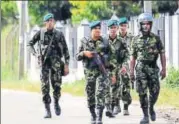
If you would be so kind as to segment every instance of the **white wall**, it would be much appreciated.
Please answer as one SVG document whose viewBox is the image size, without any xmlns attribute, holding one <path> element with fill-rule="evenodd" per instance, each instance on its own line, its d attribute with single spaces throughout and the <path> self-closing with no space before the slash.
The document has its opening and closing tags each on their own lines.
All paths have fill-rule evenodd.
<svg viewBox="0 0 179 124">
<path fill-rule="evenodd" d="M 173 47 L 172 45 L 173 50 L 172 48 L 173 56 L 173 66 L 177 68 L 179 68 L 179 20 L 178 15 L 177 17 L 176 15 L 172 17 L 172 30 L 173 28 L 172 35 L 172 41 L 173 45 L 172 43 Z"/>
</svg>

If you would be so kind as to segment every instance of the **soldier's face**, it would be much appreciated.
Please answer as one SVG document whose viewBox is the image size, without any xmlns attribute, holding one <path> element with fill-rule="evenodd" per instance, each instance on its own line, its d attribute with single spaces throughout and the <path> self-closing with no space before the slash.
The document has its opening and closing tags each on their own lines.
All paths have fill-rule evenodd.
<svg viewBox="0 0 179 124">
<path fill-rule="evenodd" d="M 101 28 L 102 27 L 98 26 L 92 29 L 92 35 L 96 37 L 99 37 L 101 33 Z"/>
<path fill-rule="evenodd" d="M 55 22 L 53 18 L 50 19 L 45 22 L 46 28 L 50 30 L 54 28 Z"/>
<path fill-rule="evenodd" d="M 145 21 L 141 23 L 141 27 L 143 32 L 149 32 L 151 29 L 151 23 L 147 21 Z"/>
<path fill-rule="evenodd" d="M 119 32 L 124 33 L 126 33 L 128 28 L 128 24 L 124 23 L 125 24 L 120 24 L 119 28 Z"/>
<path fill-rule="evenodd" d="M 112 25 L 109 29 L 109 35 L 112 36 L 116 35 L 117 34 L 118 26 L 113 25 L 113 27 Z"/>
</svg>

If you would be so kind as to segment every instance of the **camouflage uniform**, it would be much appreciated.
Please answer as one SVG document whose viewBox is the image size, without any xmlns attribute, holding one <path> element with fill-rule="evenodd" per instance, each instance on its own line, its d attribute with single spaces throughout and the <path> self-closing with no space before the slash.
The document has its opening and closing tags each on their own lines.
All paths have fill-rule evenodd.
<svg viewBox="0 0 179 124">
<path fill-rule="evenodd" d="M 61 94 L 62 72 L 62 67 L 64 64 L 64 63 L 61 59 L 64 55 L 65 60 L 65 64 L 69 65 L 69 54 L 65 39 L 64 35 L 60 32 L 54 29 L 52 30 L 54 31 L 45 31 L 44 37 L 44 41 L 40 40 L 41 32 L 42 31 L 38 31 L 34 36 L 30 42 L 28 44 L 29 48 L 33 55 L 37 56 L 37 54 L 38 54 L 40 58 L 41 58 L 43 63 L 41 67 L 41 72 L 40 77 L 41 81 L 42 99 L 45 105 L 47 105 L 51 103 L 50 90 L 50 81 L 53 89 L 53 93 L 54 101 L 57 102 L 58 102 L 59 98 L 60 98 Z M 48 55 L 46 55 L 47 52 L 47 48 L 51 40 L 53 33 L 54 35 L 53 40 L 49 50 L 50 51 Z M 36 51 L 33 46 L 37 43 L 38 41 L 38 45 L 37 52 Z M 45 56 L 47 56 L 46 60 L 44 62 L 43 60 Z"/>
<path fill-rule="evenodd" d="M 136 83 L 137 91 L 139 94 L 140 101 L 141 107 L 143 111 L 145 116 L 147 117 L 148 115 L 148 106 L 153 107 L 156 102 L 158 98 L 160 87 L 159 81 L 159 77 L 158 72 L 159 74 L 159 69 L 157 65 L 157 61 L 158 57 L 159 54 L 164 53 L 164 47 L 159 37 L 152 33 L 151 32 L 148 36 L 144 36 L 141 34 L 137 36 L 133 39 L 132 44 L 131 52 L 132 56 L 136 58 L 137 62 L 136 69 L 135 67 L 136 73 Z M 148 100 L 148 96 L 147 94 L 149 88 L 149 102 Z M 143 122 L 144 120 L 140 121 Z"/>
<path fill-rule="evenodd" d="M 117 71 L 116 75 L 117 79 L 117 83 L 112 85 L 111 88 L 112 86 L 112 106 L 118 106 L 120 104 L 119 101 L 122 96 L 123 101 L 124 99 L 128 100 L 129 98 L 130 97 L 125 98 L 124 95 L 121 96 L 121 88 L 123 88 L 123 92 L 122 93 L 125 93 L 124 86 L 127 86 L 123 84 L 121 84 L 121 77 L 120 70 L 122 66 L 124 66 L 128 68 L 128 64 L 129 52 L 127 48 L 126 43 L 122 42 L 122 40 L 120 36 L 117 36 L 113 41 L 109 36 L 109 39 L 110 45 L 112 49 L 114 54 L 116 55 L 117 65 L 116 64 Z"/>
<path fill-rule="evenodd" d="M 127 64 L 126 62 L 127 73 L 123 75 L 122 74 L 120 75 L 121 83 L 122 84 L 121 87 L 121 95 L 123 103 L 128 105 L 131 104 L 132 100 L 130 93 L 130 89 L 131 89 L 130 85 L 131 85 L 130 81 L 129 72 L 129 52 L 127 53 L 128 55 L 128 56 L 126 60 Z M 119 32 L 119 37 L 122 39 L 123 45 L 124 43 L 127 48 L 128 50 L 129 51 L 130 51 L 130 46 L 133 36 L 132 34 L 127 32 L 127 34 L 123 37 Z"/>
<path fill-rule="evenodd" d="M 105 79 L 103 75 L 100 71 L 98 65 L 94 64 L 92 64 L 94 60 L 91 57 L 91 59 L 84 56 L 83 55 L 83 51 L 87 50 L 90 51 L 97 51 L 98 53 L 101 57 L 106 68 L 111 72 L 110 75 L 115 75 L 116 71 L 114 68 L 114 66 L 116 62 L 116 60 L 115 60 L 110 52 L 111 52 L 109 45 L 104 45 L 104 38 L 101 37 L 99 40 L 95 41 L 92 40 L 90 36 L 89 38 L 85 39 L 84 37 L 81 41 L 81 45 L 79 49 L 79 51 L 77 55 L 77 59 L 83 61 L 85 77 L 86 81 L 86 91 L 87 95 L 88 105 L 89 108 L 96 106 L 97 109 L 104 109 L 105 99 L 105 97 L 109 96 L 110 84 L 110 83 L 109 79 Z M 105 59 L 105 55 L 108 55 L 108 57 L 109 58 Z M 103 44 L 105 47 L 100 48 Z M 113 67 L 113 69 L 108 67 L 110 66 L 109 65 Z M 107 60 L 107 63 L 104 62 L 106 60 Z M 90 108 L 90 112 L 92 113 L 91 110 Z"/>
</svg>

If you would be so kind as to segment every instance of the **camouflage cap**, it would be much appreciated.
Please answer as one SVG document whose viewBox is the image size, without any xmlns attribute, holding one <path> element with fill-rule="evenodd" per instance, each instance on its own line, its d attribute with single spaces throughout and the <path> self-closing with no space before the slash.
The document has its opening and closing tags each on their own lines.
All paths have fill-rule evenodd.
<svg viewBox="0 0 179 124">
<path fill-rule="evenodd" d="M 45 15 L 43 21 L 45 22 L 49 20 L 50 18 L 54 18 L 54 15 L 51 13 L 49 13 Z"/>
<path fill-rule="evenodd" d="M 98 26 L 101 26 L 101 22 L 99 21 L 94 21 L 90 23 L 89 26 L 91 29 L 92 29 Z"/>
<path fill-rule="evenodd" d="M 118 25 L 118 21 L 116 20 L 109 20 L 107 23 L 108 27 L 110 27 L 114 25 L 117 26 Z"/>
<path fill-rule="evenodd" d="M 119 25 L 124 23 L 128 23 L 128 19 L 125 17 L 123 17 L 119 19 Z"/>
</svg>

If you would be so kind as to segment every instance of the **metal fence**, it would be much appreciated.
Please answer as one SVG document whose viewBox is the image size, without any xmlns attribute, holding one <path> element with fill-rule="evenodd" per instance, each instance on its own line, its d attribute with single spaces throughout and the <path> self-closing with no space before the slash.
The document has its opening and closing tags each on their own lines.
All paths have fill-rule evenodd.
<svg viewBox="0 0 179 124">
<path fill-rule="evenodd" d="M 161 39 L 165 46 L 166 52 L 167 64 L 170 65 L 171 65 L 177 68 L 179 67 L 179 21 L 179 15 L 174 15 L 176 16 L 168 16 L 157 18 L 154 19 L 152 31 L 153 32 L 158 35 L 159 35 Z M 65 36 L 67 43 L 70 55 L 70 69 L 71 75 L 70 75 L 65 79 L 69 78 L 72 80 L 80 79 L 84 77 L 82 62 L 78 62 L 75 57 L 76 54 L 80 45 L 80 39 L 85 36 L 89 36 L 90 34 L 90 30 L 89 25 L 85 24 L 81 24 L 80 26 L 74 27 L 68 26 L 61 28 Z M 132 34 L 133 32 L 133 35 L 137 35 L 139 32 L 137 24 L 137 19 L 138 18 L 134 17 L 130 20 L 129 25 L 129 29 Z M 107 26 L 106 21 L 103 21 L 101 26 L 102 34 L 102 35 L 106 35 L 107 33 Z M 32 64 L 32 60 L 31 63 L 31 69 L 33 68 Z M 36 69 L 33 72 L 34 75 Z M 35 62 L 34 60 L 33 63 Z"/>
</svg>

